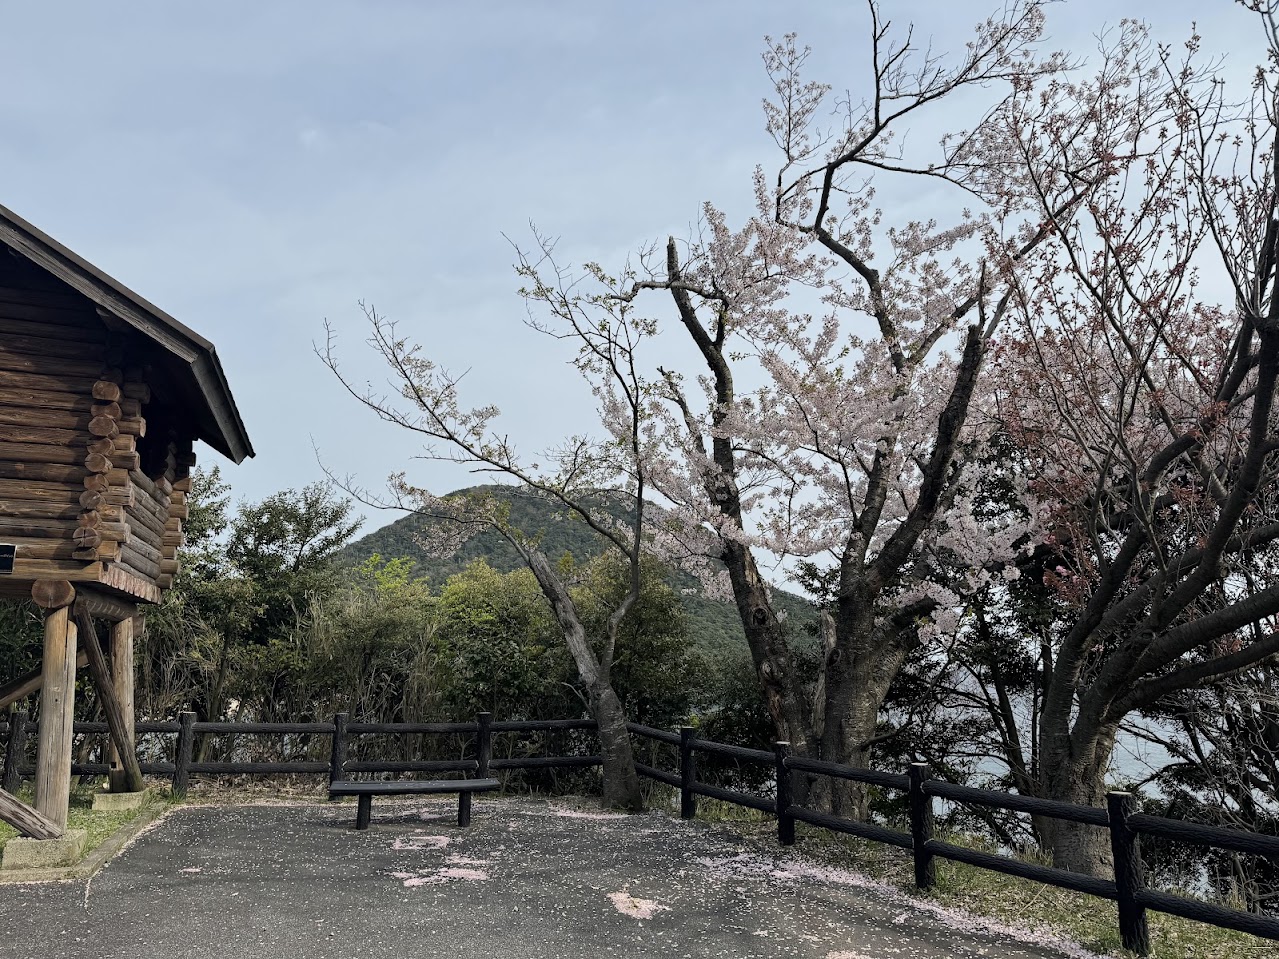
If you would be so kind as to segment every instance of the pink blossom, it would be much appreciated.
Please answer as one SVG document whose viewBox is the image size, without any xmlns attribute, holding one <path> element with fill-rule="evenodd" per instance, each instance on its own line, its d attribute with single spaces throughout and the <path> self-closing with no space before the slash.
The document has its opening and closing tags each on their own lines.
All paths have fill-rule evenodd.
<svg viewBox="0 0 1279 959">
<path fill-rule="evenodd" d="M 409 836 L 397 838 L 392 845 L 392 849 L 398 851 L 411 851 L 440 850 L 450 844 L 451 838 L 446 836 L 432 835 L 415 832 Z"/>
<path fill-rule="evenodd" d="M 611 892 L 608 897 L 619 913 L 641 920 L 652 918 L 657 912 L 670 910 L 668 906 L 660 904 L 656 901 L 633 897 L 627 891 Z"/>
</svg>

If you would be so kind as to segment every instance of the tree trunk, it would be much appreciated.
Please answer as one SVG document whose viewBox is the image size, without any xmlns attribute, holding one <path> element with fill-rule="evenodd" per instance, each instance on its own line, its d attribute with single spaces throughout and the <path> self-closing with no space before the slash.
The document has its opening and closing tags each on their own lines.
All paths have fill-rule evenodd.
<svg viewBox="0 0 1279 959">
<path fill-rule="evenodd" d="M 1114 743 L 1115 729 L 1103 729 L 1089 742 L 1080 747 L 1072 743 L 1068 751 L 1074 755 L 1057 756 L 1046 754 L 1043 775 L 1045 779 L 1044 798 L 1102 808 L 1106 806 L 1106 774 Z M 1055 867 L 1096 877 L 1109 878 L 1113 875 L 1113 860 L 1108 831 L 1100 827 L 1044 817 L 1039 817 L 1036 832 L 1045 836 Z"/>
<path fill-rule="evenodd" d="M 589 692 L 591 710 L 597 722 L 603 760 L 604 804 L 632 811 L 643 808 L 624 709 L 609 680 L 610 662 L 600 662 L 587 639 L 585 630 L 567 587 L 541 552 L 524 546 L 516 540 L 511 540 L 521 552 L 551 605 L 579 674 Z"/>
<path fill-rule="evenodd" d="M 229 667 L 231 640 L 229 634 L 223 632 L 218 665 L 213 683 L 208 692 L 206 722 L 217 722 L 222 719 L 223 705 L 223 692 Z M 208 761 L 213 738 L 210 734 L 204 734 L 199 737 L 195 750 L 195 762 Z"/>
<path fill-rule="evenodd" d="M 827 697 L 827 720 L 822 741 L 822 758 L 850 766 L 865 768 L 871 765 L 871 741 L 875 738 L 880 711 L 889 689 L 906 656 L 906 650 L 884 644 L 877 653 L 838 657 L 826 673 Z M 871 787 L 854 781 L 838 780 L 832 784 L 830 802 L 831 814 L 858 820 L 867 819 Z"/>
<path fill-rule="evenodd" d="M 599 684 L 591 691 L 591 705 L 597 724 L 603 762 L 603 802 L 606 807 L 635 811 L 643 809 L 640 788 L 626 717 L 621 702 L 609 683 Z"/>
<path fill-rule="evenodd" d="M 723 558 L 728 570 L 735 600 L 777 739 L 788 741 L 796 755 L 811 755 L 812 741 L 811 719 L 800 695 L 802 683 L 795 672 L 784 628 L 773 609 L 766 586 L 747 547 L 732 541 L 725 541 Z"/>
<path fill-rule="evenodd" d="M 870 744 L 875 737 L 881 708 L 891 686 L 906 660 L 914 635 L 884 635 L 884 630 L 876 628 L 873 598 L 861 583 L 840 600 L 837 612 L 835 649 L 826 658 L 824 681 L 826 694 L 824 727 L 821 742 L 821 758 L 854 767 L 868 767 L 870 763 Z M 830 786 L 830 811 L 836 815 L 859 820 L 867 819 L 871 786 L 839 779 Z"/>
</svg>

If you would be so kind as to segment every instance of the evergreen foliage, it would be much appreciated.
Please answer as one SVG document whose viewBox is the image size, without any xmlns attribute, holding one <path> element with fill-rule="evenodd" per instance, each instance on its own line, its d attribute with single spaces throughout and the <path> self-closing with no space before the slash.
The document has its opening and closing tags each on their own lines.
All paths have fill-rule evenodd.
<svg viewBox="0 0 1279 959">
<path fill-rule="evenodd" d="M 513 547 L 495 531 L 485 531 L 469 539 L 453 556 L 442 559 L 427 555 L 418 541 L 438 520 L 410 513 L 354 541 L 337 553 L 337 561 L 354 566 L 374 556 L 408 558 L 413 574 L 437 587 L 478 559 L 494 570 L 507 573 L 524 567 L 523 561 Z M 552 558 L 569 556 L 580 565 L 601 554 L 604 548 L 598 537 L 580 521 L 546 499 L 502 485 L 461 490 L 454 495 L 482 490 L 509 505 L 512 526 L 540 534 L 543 551 Z M 693 576 L 669 569 L 664 579 L 676 593 L 683 609 L 689 641 L 703 651 L 731 656 L 746 655 L 746 639 L 739 615 L 732 603 L 705 597 Z M 811 645 L 816 632 L 816 608 L 800 596 L 776 588 L 773 598 L 778 609 L 785 612 L 794 637 L 803 645 Z M 620 500 L 612 513 L 618 520 L 625 520 L 625 507 Z"/>
</svg>

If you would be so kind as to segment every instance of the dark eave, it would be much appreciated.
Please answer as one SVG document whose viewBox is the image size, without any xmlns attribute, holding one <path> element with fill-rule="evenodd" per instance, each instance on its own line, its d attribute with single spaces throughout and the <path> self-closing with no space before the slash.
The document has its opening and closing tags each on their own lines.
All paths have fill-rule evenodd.
<svg viewBox="0 0 1279 959">
<path fill-rule="evenodd" d="M 197 437 L 236 463 L 255 455 L 213 344 L 4 207 L 0 205 L 0 241 L 16 251 L 161 347 L 192 381 L 204 408 L 193 412 L 193 419 L 200 427 Z"/>
</svg>

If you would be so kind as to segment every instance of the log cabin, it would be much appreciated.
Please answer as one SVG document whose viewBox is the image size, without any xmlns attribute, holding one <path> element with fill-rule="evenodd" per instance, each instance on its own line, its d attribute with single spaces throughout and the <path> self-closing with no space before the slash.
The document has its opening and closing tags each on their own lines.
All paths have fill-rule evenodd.
<svg viewBox="0 0 1279 959">
<path fill-rule="evenodd" d="M 110 788 L 118 792 L 143 788 L 133 744 L 133 643 L 147 605 L 159 603 L 177 573 L 197 440 L 237 463 L 254 454 L 213 344 L 5 208 L 0 206 L 0 598 L 31 598 L 45 613 L 44 648 L 39 676 L 0 678 L 0 711 L 22 691 L 41 688 L 34 809 L 0 789 L 0 816 L 34 838 L 56 838 L 65 828 L 69 795 L 75 679 L 78 660 L 88 666 L 106 714 L 112 744 Z M 109 643 L 99 640 L 94 620 L 109 622 Z"/>
</svg>

